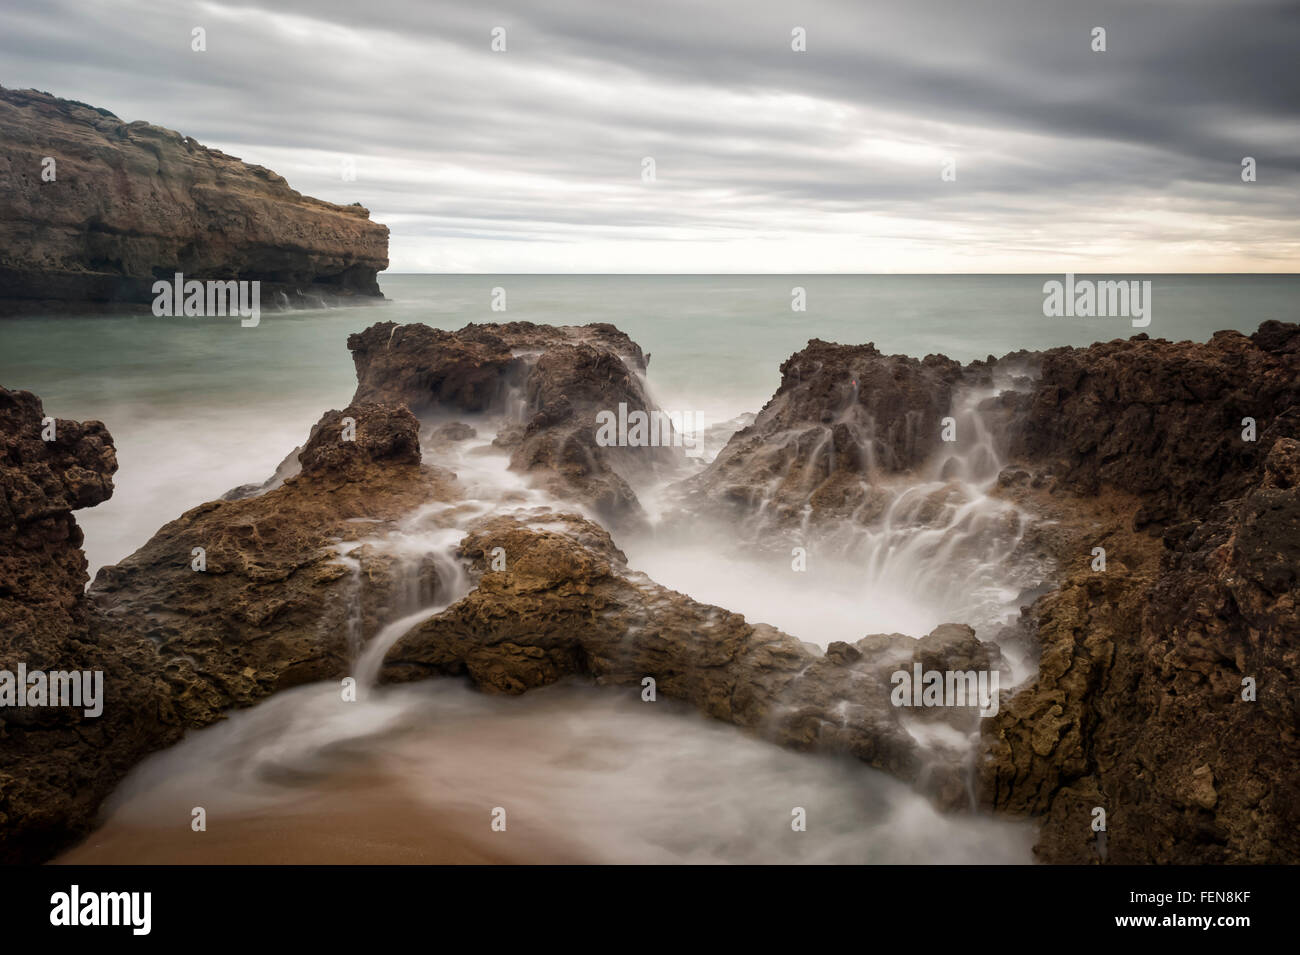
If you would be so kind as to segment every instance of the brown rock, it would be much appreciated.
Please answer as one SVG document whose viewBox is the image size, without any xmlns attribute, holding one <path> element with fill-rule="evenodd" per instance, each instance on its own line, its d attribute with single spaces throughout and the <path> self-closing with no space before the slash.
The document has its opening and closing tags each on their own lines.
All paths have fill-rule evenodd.
<svg viewBox="0 0 1300 955">
<path fill-rule="evenodd" d="M 42 861 L 85 830 L 99 802 L 144 754 L 174 738 L 161 721 L 165 705 L 147 645 L 138 639 L 100 634 L 84 593 L 87 564 L 80 548 L 83 537 L 71 511 L 101 502 L 111 496 L 117 463 L 111 437 L 100 422 L 54 421 L 54 440 L 42 440 L 44 412 L 40 400 L 29 393 L 0 388 L 0 669 L 51 672 L 99 671 L 103 680 L 102 713 L 87 717 L 85 706 L 0 707 L 0 863 Z"/>
<path fill-rule="evenodd" d="M 904 726 L 904 717 L 951 719 L 971 732 L 978 723 L 976 711 L 906 711 L 890 703 L 892 671 L 922 659 L 943 670 L 980 657 L 982 667 L 1001 665 L 996 647 L 972 648 L 970 628 L 948 625 L 920 642 L 901 635 L 869 637 L 854 646 L 838 643 L 825 655 L 781 631 L 673 592 L 628 569 L 624 557 L 602 528 L 575 515 L 540 511 L 531 518 L 499 517 L 482 520 L 461 543 L 461 553 L 477 567 L 479 584 L 470 594 L 402 637 L 387 654 L 381 676 L 387 681 L 403 682 L 440 674 L 463 674 L 490 692 L 520 693 L 573 674 L 593 677 L 597 682 L 641 688 L 646 677 L 655 679 L 656 692 L 691 702 L 708 715 L 749 728 L 768 739 L 797 748 L 850 753 L 869 764 L 920 784 L 947 805 L 962 805 L 967 797 L 962 752 L 922 747 Z M 506 552 L 506 571 L 490 571 L 488 555 L 498 546 Z"/>
<path fill-rule="evenodd" d="M 231 707 L 249 705 L 272 692 L 302 683 L 345 676 L 361 644 L 387 620 L 410 573 L 432 597 L 441 583 L 432 567 L 396 568 L 393 557 L 362 541 L 378 537 L 421 503 L 455 499 L 451 475 L 420 464 L 417 421 L 406 408 L 363 403 L 327 413 L 314 428 L 301 454 L 302 472 L 258 497 L 202 504 L 164 526 L 142 548 L 122 562 L 101 569 L 89 592 L 107 630 L 145 636 L 157 647 L 159 671 L 167 678 L 181 720 L 188 726 L 206 725 Z M 355 421 L 355 440 L 343 440 L 343 418 Z M 204 570 L 194 570 L 195 547 L 203 548 Z M 340 558 L 345 554 L 357 563 L 352 572 Z"/>
<path fill-rule="evenodd" d="M 404 404 L 418 415 L 434 420 L 468 414 L 494 415 L 501 430 L 495 444 L 511 452 L 511 469 L 532 475 L 537 484 L 563 500 L 581 502 L 614 527 L 639 523 L 644 517 L 632 483 L 682 461 L 679 447 L 602 447 L 597 442 L 597 414 L 626 405 L 630 412 L 654 409 L 642 382 L 646 361 L 638 345 L 609 324 L 557 328 L 518 322 L 494 325 L 469 325 L 453 333 L 420 325 L 378 324 L 348 338 L 359 378 L 354 402 L 373 401 Z"/>
<path fill-rule="evenodd" d="M 805 505 L 811 502 L 817 518 L 845 516 L 863 504 L 867 485 L 880 475 L 894 474 L 915 468 L 940 446 L 940 419 L 948 413 L 954 388 L 964 377 L 959 363 L 937 355 L 922 361 L 902 355 L 884 356 L 872 344 L 853 346 L 810 340 L 806 348 L 783 362 L 781 385 L 750 426 L 738 431 L 704 472 L 686 483 L 698 507 L 722 507 L 732 514 L 750 512 L 770 498 L 769 513 L 786 522 L 802 521 Z"/>
<path fill-rule="evenodd" d="M 341 206 L 300 195 L 275 173 L 206 147 L 177 132 L 141 122 L 125 123 L 107 111 L 31 90 L 0 90 L 0 283 L 0 297 L 30 307 L 31 302 L 147 303 L 153 301 L 152 282 L 180 272 L 188 279 L 259 280 L 265 307 L 279 291 L 295 299 L 319 294 L 379 296 L 376 274 L 387 267 L 388 228 L 370 221 L 368 211 L 359 205 Z M 42 181 L 43 158 L 55 159 L 55 181 Z"/>
</svg>

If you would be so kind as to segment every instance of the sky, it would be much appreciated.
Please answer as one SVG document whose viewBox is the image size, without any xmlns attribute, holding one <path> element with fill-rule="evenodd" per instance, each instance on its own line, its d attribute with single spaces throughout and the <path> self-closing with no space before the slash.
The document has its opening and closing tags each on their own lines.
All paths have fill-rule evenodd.
<svg viewBox="0 0 1300 955">
<path fill-rule="evenodd" d="M 342 203 L 360 202 L 391 229 L 391 272 L 772 272 L 1293 272 L 1300 263 L 1300 0 L 907 0 L 903 2 L 773 0 L 548 0 L 429 2 L 406 0 L 280 0 L 236 4 L 204 0 L 4 0 L 0 38 L 0 86 L 43 90 L 173 129 L 281 174 L 302 193 Z M 1255 159 L 1256 181 L 1242 181 L 1244 157 Z M 194 29 L 203 29 L 206 50 L 194 51 Z M 1095 51 L 1097 27 L 1105 30 L 1105 52 Z"/>
</svg>

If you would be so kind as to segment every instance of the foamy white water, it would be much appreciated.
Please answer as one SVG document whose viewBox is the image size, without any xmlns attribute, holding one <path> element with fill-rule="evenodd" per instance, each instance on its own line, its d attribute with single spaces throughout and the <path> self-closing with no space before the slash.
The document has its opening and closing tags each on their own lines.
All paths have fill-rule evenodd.
<svg viewBox="0 0 1300 955">
<path fill-rule="evenodd" d="M 734 526 L 677 522 L 657 533 L 619 540 L 634 566 L 665 586 L 772 625 L 825 648 L 832 641 L 852 642 L 869 633 L 903 633 L 920 637 L 944 622 L 967 623 L 985 640 L 1018 614 L 1022 594 L 1040 584 L 1051 569 L 1017 551 L 1032 517 L 991 493 L 1003 463 L 977 408 L 981 401 L 1002 389 L 998 387 L 957 394 L 952 411 L 959 440 L 929 461 L 919 475 L 888 478 L 873 486 L 863 481 L 863 491 L 891 496 L 881 516 L 870 520 L 856 513 L 837 525 L 810 527 L 810 513 L 796 529 L 775 523 L 766 507 L 785 475 L 773 477 L 762 505 Z M 651 490 L 656 513 L 671 512 L 671 489 Z M 869 446 L 871 421 L 850 422 L 864 446 Z M 846 419 L 861 413 L 856 402 L 843 412 Z M 795 440 L 792 434 L 774 436 L 772 441 Z"/>
<path fill-rule="evenodd" d="M 203 805 L 211 833 L 250 817 L 275 818 L 288 830 L 310 816 L 312 796 L 345 785 L 349 801 L 360 805 L 410 801 L 426 808 L 428 815 L 412 814 L 404 838 L 435 853 L 448 828 L 498 851 L 539 843 L 564 858 L 612 863 L 1029 863 L 1034 826 L 977 816 L 940 814 L 903 784 L 853 760 L 811 756 L 785 751 L 667 701 L 644 704 L 636 693 L 566 684 L 507 699 L 482 696 L 451 680 L 433 680 L 415 685 L 383 688 L 360 702 L 344 704 L 334 684 L 297 688 L 188 737 L 184 743 L 147 761 L 120 787 L 110 803 L 107 825 L 91 844 L 125 828 L 141 852 L 172 842 L 202 845 L 188 827 L 192 806 Z M 507 831 L 491 832 L 492 810 L 506 809 Z M 806 813 L 807 831 L 790 828 L 796 807 Z M 357 840 L 366 840 L 364 814 L 352 819 Z M 519 849 L 526 861 L 546 861 L 529 849 Z M 202 861 L 201 850 L 190 849 L 189 861 Z"/>
</svg>

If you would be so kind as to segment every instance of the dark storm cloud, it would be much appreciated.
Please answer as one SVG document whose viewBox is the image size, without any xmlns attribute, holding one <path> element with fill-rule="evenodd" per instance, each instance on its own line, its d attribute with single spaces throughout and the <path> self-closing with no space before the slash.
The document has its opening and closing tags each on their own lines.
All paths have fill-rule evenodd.
<svg viewBox="0 0 1300 955">
<path fill-rule="evenodd" d="M 449 263 L 504 270 L 547 262 L 495 243 L 525 239 L 579 243 L 590 258 L 617 241 L 662 243 L 662 268 L 682 268 L 679 247 L 694 240 L 761 236 L 776 252 L 754 268 L 798 267 L 824 241 L 869 242 L 951 238 L 995 268 L 1017 268 L 1028 250 L 1071 254 L 1124 237 L 1120 258 L 1200 267 L 1293 268 L 1300 235 L 1299 17 L 1293 4 L 1207 2 L 1076 2 L 740 3 L 615 3 L 599 0 L 436 3 L 281 0 L 244 6 L 213 2 L 90 4 L 9 0 L 0 45 L 6 86 L 33 86 L 173 128 L 281 171 L 297 189 L 339 201 L 361 200 L 393 228 L 394 267 L 438 267 L 452 249 L 481 248 Z M 659 181 L 650 190 L 639 180 L 642 156 L 654 156 Z M 1259 161 L 1259 182 L 1240 182 L 1243 156 Z M 489 51 L 489 30 L 506 28 L 508 52 Z M 190 51 L 190 29 L 207 29 L 208 52 Z M 790 51 L 790 30 L 807 29 L 807 53 Z M 949 156 L 957 161 L 957 182 L 941 182 L 939 167 Z M 1090 30 L 1105 27 L 1108 52 L 1092 52 Z M 354 157 L 358 179 L 341 181 L 339 158 Z"/>
</svg>

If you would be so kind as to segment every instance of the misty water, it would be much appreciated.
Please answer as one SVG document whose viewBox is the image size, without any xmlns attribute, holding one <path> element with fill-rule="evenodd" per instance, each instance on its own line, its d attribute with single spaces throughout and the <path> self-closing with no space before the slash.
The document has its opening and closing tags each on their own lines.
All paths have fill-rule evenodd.
<svg viewBox="0 0 1300 955">
<path fill-rule="evenodd" d="M 82 848 L 86 861 L 133 861 L 132 851 L 163 861 L 205 861 L 183 853 L 191 806 L 203 804 L 226 833 L 223 850 L 232 861 L 294 861 L 257 848 L 275 839 L 288 855 L 328 843 L 335 822 L 356 835 L 338 854 L 357 861 L 436 860 L 439 841 L 459 841 L 465 861 L 523 860 L 745 862 L 1029 862 L 1032 827 L 972 815 L 942 816 L 901 783 L 854 762 L 788 753 L 669 703 L 646 706 L 624 692 L 564 684 L 517 700 L 484 697 L 443 679 L 401 688 L 371 686 L 387 645 L 471 586 L 453 553 L 466 523 L 481 513 L 551 504 L 488 448 L 493 423 L 479 422 L 479 440 L 425 457 L 456 470 L 471 499 L 456 527 L 446 527 L 433 503 L 379 543 L 411 567 L 411 585 L 378 634 L 350 633 L 363 692 L 360 702 L 340 708 L 336 683 L 298 688 L 197 733 L 136 770 L 109 804 L 109 824 Z M 92 571 L 129 554 L 165 522 L 237 485 L 263 481 L 326 409 L 346 407 L 356 382 L 345 338 L 377 321 L 420 322 L 452 330 L 469 322 L 614 323 L 651 354 L 647 384 L 661 407 L 696 411 L 719 425 L 760 409 L 779 383 L 779 364 L 813 337 L 850 344 L 872 341 L 885 353 L 944 353 L 959 360 L 1134 335 L 1126 319 L 1045 319 L 1041 276 L 399 276 L 383 279 L 388 302 L 352 308 L 264 313 L 258 328 L 241 328 L 238 319 L 163 319 L 140 315 L 13 319 L 0 323 L 0 384 L 37 392 L 52 416 L 104 420 L 116 442 L 120 467 L 112 500 L 78 514 Z M 882 521 L 819 538 L 809 574 L 790 574 L 788 541 L 759 517 L 722 536 L 673 529 L 619 540 L 633 567 L 669 587 L 775 626 L 817 645 L 891 630 L 919 636 L 943 621 L 968 622 L 985 638 L 1046 570 L 1011 559 L 1029 517 L 987 494 L 1001 464 L 972 419 L 973 442 L 897 488 Z M 1296 320 L 1296 276 L 1154 276 L 1153 337 L 1204 340 L 1221 327 L 1251 332 L 1264 319 Z M 519 848 L 513 855 L 482 839 L 491 806 L 509 806 Z M 666 480 L 637 486 L 653 518 L 672 512 Z M 419 564 L 429 557 L 439 563 L 440 593 L 421 592 Z M 794 806 L 809 810 L 808 833 L 789 831 Z M 808 311 L 791 313 L 790 289 L 807 289 Z M 508 312 L 490 311 L 491 289 L 506 288 Z M 964 395 L 955 413 L 970 416 L 979 395 Z M 380 835 L 381 817 L 398 830 Z"/>
</svg>

